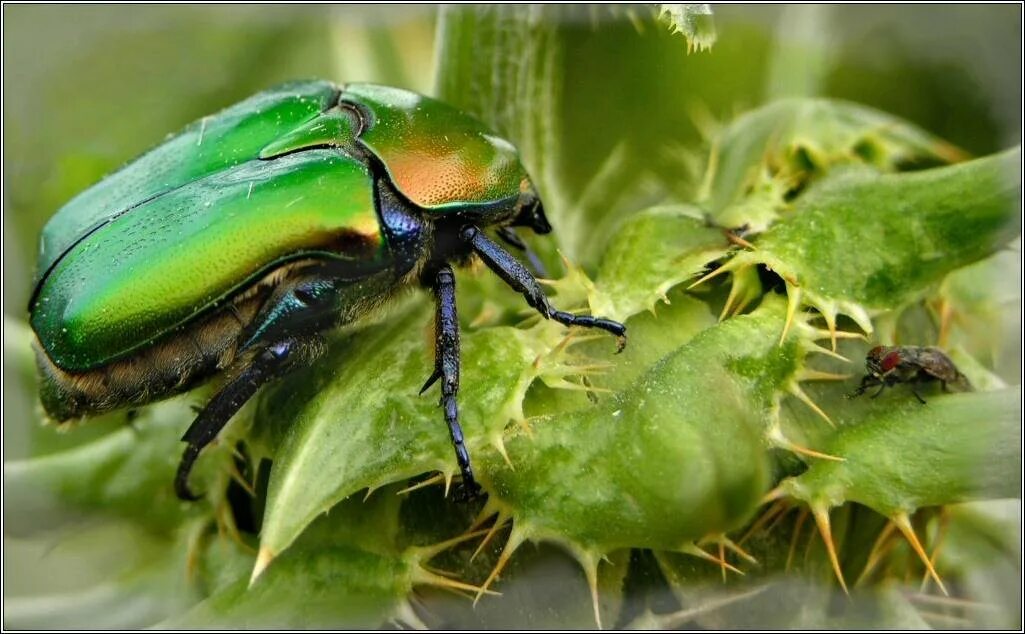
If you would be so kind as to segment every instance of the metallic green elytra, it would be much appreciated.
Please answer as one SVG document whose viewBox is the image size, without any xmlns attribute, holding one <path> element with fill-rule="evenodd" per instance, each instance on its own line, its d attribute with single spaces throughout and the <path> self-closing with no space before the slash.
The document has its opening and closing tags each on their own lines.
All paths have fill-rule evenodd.
<svg viewBox="0 0 1025 634">
<path fill-rule="evenodd" d="M 473 118 L 444 103 L 403 90 L 368 84 L 337 85 L 316 81 L 281 85 L 194 123 L 65 204 L 44 227 L 30 311 L 45 410 L 57 421 L 154 401 L 191 388 L 223 372 L 228 379 L 186 433 L 187 448 L 177 482 L 178 494 L 190 498 L 186 479 L 193 460 L 260 385 L 317 356 L 323 331 L 359 320 L 402 288 L 419 285 L 433 290 L 438 304 L 435 380 L 442 379 L 442 404 L 468 492 L 476 489 L 458 421 L 458 334 L 451 266 L 479 257 L 547 318 L 624 335 L 624 326 L 606 319 L 574 315 L 553 309 L 529 271 L 483 232 L 490 228 L 511 245 L 526 249 L 512 227 L 523 226 L 543 234 L 550 230 L 538 197 L 514 147 Z"/>
</svg>

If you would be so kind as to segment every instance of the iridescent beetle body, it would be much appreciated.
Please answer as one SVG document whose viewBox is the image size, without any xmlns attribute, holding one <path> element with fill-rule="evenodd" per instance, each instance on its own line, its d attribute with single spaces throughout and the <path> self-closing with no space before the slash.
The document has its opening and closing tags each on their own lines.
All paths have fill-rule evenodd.
<svg viewBox="0 0 1025 634">
<path fill-rule="evenodd" d="M 478 256 L 543 315 L 565 324 L 600 328 L 622 337 L 626 328 L 614 321 L 555 311 L 528 270 L 483 232 L 492 227 L 509 244 L 524 247 L 511 227 L 522 226 L 543 234 L 551 231 L 536 193 L 513 145 L 491 134 L 480 122 L 443 103 L 405 91 L 376 85 L 303 82 L 271 89 L 192 125 L 67 203 L 44 228 L 30 314 L 42 382 L 41 400 L 49 415 L 58 421 L 149 402 L 188 390 L 223 372 L 227 380 L 186 433 L 187 447 L 176 483 L 180 497 L 192 498 L 186 481 L 194 459 L 260 386 L 318 355 L 323 331 L 359 320 L 402 289 L 420 285 L 433 290 L 437 303 L 436 368 L 426 387 L 442 378 L 442 403 L 467 492 L 477 491 L 458 420 L 458 326 L 451 266 Z"/>
</svg>

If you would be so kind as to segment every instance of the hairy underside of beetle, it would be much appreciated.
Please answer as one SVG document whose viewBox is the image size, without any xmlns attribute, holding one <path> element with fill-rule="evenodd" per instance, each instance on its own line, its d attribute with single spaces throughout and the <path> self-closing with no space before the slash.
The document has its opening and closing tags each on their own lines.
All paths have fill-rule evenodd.
<svg viewBox="0 0 1025 634">
<path fill-rule="evenodd" d="M 68 371 L 56 365 L 37 340 L 33 342 L 37 366 L 41 377 L 40 398 L 46 413 L 52 422 L 60 423 L 129 406 L 139 406 L 191 390 L 230 367 L 237 359 L 239 350 L 261 310 L 278 289 L 299 278 L 317 260 L 301 260 L 279 267 L 205 316 L 193 321 L 129 355 L 85 371 Z M 373 311 L 388 298 L 371 293 L 362 294 L 339 318 L 339 324 L 350 323 Z M 308 361 L 317 356 L 319 341 L 312 336 L 302 358 Z"/>
</svg>

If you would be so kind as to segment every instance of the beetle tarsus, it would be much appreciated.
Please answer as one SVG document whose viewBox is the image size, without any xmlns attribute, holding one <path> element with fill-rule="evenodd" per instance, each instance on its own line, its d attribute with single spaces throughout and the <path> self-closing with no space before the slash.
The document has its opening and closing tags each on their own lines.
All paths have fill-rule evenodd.
<svg viewBox="0 0 1025 634">
<path fill-rule="evenodd" d="M 620 350 L 625 343 L 626 328 L 623 324 L 607 318 L 583 315 L 576 315 L 553 308 L 539 283 L 518 260 L 474 226 L 467 226 L 461 232 L 460 236 L 484 262 L 492 270 L 512 288 L 523 294 L 529 305 L 534 308 L 546 318 L 551 319 L 568 326 L 579 326 L 604 330 L 621 338 Z"/>
<path fill-rule="evenodd" d="M 476 481 L 471 478 L 469 481 L 465 480 L 457 484 L 453 492 L 453 501 L 464 503 L 471 502 L 486 497 L 487 495 Z"/>
</svg>

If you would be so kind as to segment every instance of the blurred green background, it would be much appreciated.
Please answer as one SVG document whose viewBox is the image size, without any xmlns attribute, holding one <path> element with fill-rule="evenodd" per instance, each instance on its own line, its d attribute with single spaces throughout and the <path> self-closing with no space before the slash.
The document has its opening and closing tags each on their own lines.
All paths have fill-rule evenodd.
<svg viewBox="0 0 1025 634">
<path fill-rule="evenodd" d="M 538 13 L 539 20 L 558 20 L 562 98 L 558 109 L 544 114 L 559 121 L 561 190 L 569 197 L 580 195 L 611 153 L 621 146 L 658 186 L 627 189 L 634 209 L 674 194 L 685 199 L 697 182 L 679 178 L 690 149 L 701 147 L 703 129 L 777 97 L 830 96 L 861 102 L 905 118 L 974 154 L 982 155 L 1020 143 L 1022 103 L 1022 13 L 1019 5 L 726 6 L 713 6 L 718 40 L 711 52 L 689 53 L 683 38 L 623 10 L 582 7 L 572 11 Z M 75 194 L 187 123 L 281 81 L 300 78 L 380 82 L 432 94 L 442 82 L 437 76 L 439 10 L 431 6 L 3 6 L 4 135 L 3 296 L 5 320 L 23 321 L 40 229 L 52 213 Z M 146 550 L 147 544 L 110 541 L 62 556 L 65 540 L 29 522 L 13 538 L 5 531 L 4 596 L 25 598 L 94 580 L 98 590 L 130 549 Z M 32 390 L 16 379 L 18 362 L 4 348 L 4 460 L 11 461 L 79 441 L 38 435 Z M 516 121 L 497 112 L 497 125 L 516 138 Z M 494 72 L 482 55 L 481 75 Z M 6 518 L 20 511 L 5 504 Z M 77 538 L 89 542 L 88 528 Z"/>
</svg>

